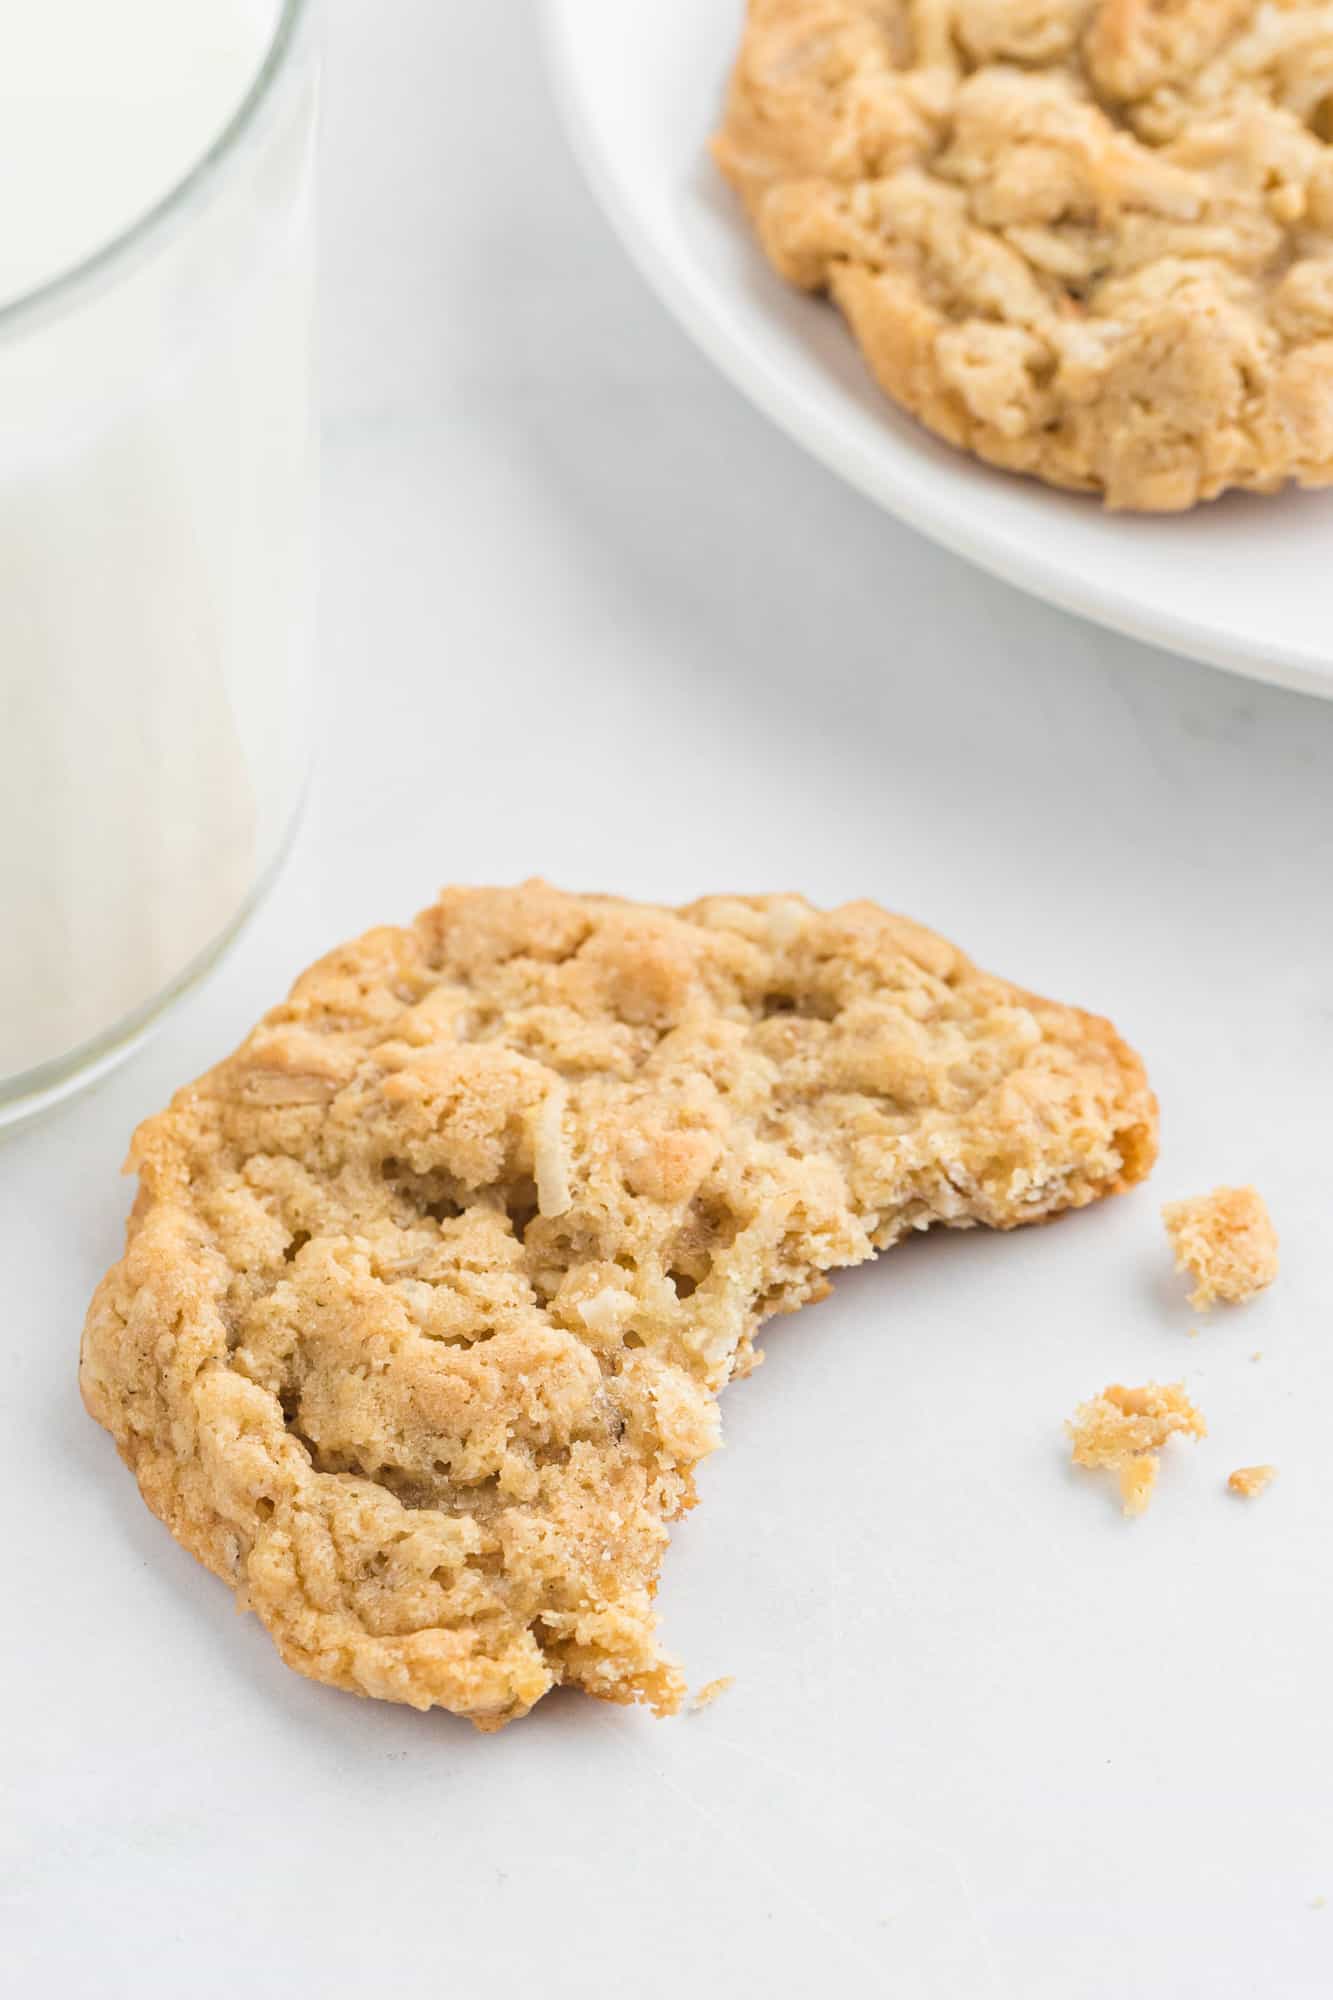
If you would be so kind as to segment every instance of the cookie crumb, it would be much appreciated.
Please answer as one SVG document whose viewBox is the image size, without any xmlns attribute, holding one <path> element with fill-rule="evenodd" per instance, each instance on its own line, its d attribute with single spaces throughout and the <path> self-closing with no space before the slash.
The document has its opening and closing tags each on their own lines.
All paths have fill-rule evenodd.
<svg viewBox="0 0 1333 2000">
<path fill-rule="evenodd" d="M 1122 1503 L 1122 1512 L 1128 1517 L 1136 1517 L 1146 1512 L 1150 1504 L 1157 1477 L 1157 1459 L 1154 1453 L 1141 1453 L 1126 1460 L 1119 1468 L 1118 1480 Z"/>
<path fill-rule="evenodd" d="M 1231 1472 L 1227 1482 L 1229 1490 L 1247 1499 L 1257 1497 L 1269 1487 L 1277 1476 L 1277 1469 L 1274 1465 L 1263 1464 L 1239 1468 Z"/>
<path fill-rule="evenodd" d="M 1234 1188 L 1220 1187 L 1205 1195 L 1166 1204 L 1161 1214 L 1175 1253 L 1177 1271 L 1187 1272 L 1197 1281 L 1188 1302 L 1202 1312 L 1218 1300 L 1232 1304 L 1245 1303 L 1272 1282 L 1278 1271 L 1278 1239 L 1263 1198 L 1253 1187 Z"/>
<path fill-rule="evenodd" d="M 724 1675 L 710 1681 L 698 1690 L 691 1703 L 691 1712 L 699 1712 L 710 1706 L 734 1685 L 735 1677 L 731 1675 Z"/>
<path fill-rule="evenodd" d="M 1150 1503 L 1157 1475 L 1157 1451 L 1173 1433 L 1199 1438 L 1207 1434 L 1204 1419 L 1188 1398 L 1183 1383 L 1164 1385 L 1150 1383 L 1137 1387 L 1110 1384 L 1100 1394 L 1079 1405 L 1066 1427 L 1071 1438 L 1074 1463 L 1117 1471 L 1123 1511 L 1128 1517 L 1144 1514 Z"/>
</svg>

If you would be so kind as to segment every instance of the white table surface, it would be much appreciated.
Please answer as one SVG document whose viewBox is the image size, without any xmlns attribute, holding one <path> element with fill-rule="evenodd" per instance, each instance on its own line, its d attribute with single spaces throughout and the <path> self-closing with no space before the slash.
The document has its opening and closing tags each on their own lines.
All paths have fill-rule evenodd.
<svg viewBox="0 0 1333 2000">
<path fill-rule="evenodd" d="M 1027 602 L 881 517 L 786 444 L 700 361 L 629 270 L 579 183 L 551 114 L 526 9 L 489 0 L 340 0 L 332 7 L 325 185 L 326 553 L 317 783 L 302 838 L 277 891 L 224 968 L 126 1070 L 0 1151 L 0 1257 L 10 1367 L 0 1410 L 5 1518 L 0 1941 L 13 1991 L 166 2000 L 279 1995 L 849 1995 L 1004 2000 L 1287 1999 L 1333 1991 L 1333 1489 L 1326 1435 L 1333 1371 L 1329 1126 L 1333 1069 L 1333 709 L 1176 662 Z M 1145 1051 L 1164 1106 L 1164 1153 L 1152 1188 L 1042 1233 L 923 1241 L 842 1282 L 831 1301 L 772 1332 L 768 1365 L 727 1397 L 728 1450 L 703 1471 L 703 1506 L 676 1532 L 661 1596 L 667 1638 L 695 1678 L 737 1677 L 713 1708 L 666 1723 L 561 1693 L 497 1737 L 303 1683 L 150 1517 L 74 1390 L 85 1299 L 117 1248 L 129 1191 L 116 1174 L 133 1123 L 230 1045 L 311 955 L 372 921 L 412 913 L 444 879 L 508 881 L 537 870 L 562 883 L 674 899 L 711 887 L 798 888 L 822 901 L 867 894 L 914 912 L 1017 980 L 1108 1010 Z M 1194 1339 L 1156 1216 L 1164 1197 L 1251 1178 L 1267 1192 L 1285 1241 L 1280 1284 Z M 1167 1453 L 1152 1514 L 1127 1524 L 1101 1481 L 1067 1468 L 1060 1419 L 1105 1380 L 1187 1379 L 1212 1435 Z M 1223 1491 L 1230 1468 L 1260 1459 L 1281 1465 L 1275 1490 L 1248 1508 Z"/>
</svg>

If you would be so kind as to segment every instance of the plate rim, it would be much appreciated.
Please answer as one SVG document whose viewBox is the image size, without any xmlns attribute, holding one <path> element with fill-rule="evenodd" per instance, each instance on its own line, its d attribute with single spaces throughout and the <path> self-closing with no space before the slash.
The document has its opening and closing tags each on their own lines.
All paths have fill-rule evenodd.
<svg viewBox="0 0 1333 2000">
<path fill-rule="evenodd" d="M 552 92 L 566 140 L 590 190 L 628 258 L 646 284 L 718 372 L 791 441 L 889 515 L 997 579 L 1064 612 L 1143 643 L 1252 680 L 1322 699 L 1333 699 L 1333 657 L 1318 664 L 1303 650 L 1278 641 L 1261 656 L 1246 643 L 1233 643 L 1185 614 L 1169 610 L 1143 615 L 1125 594 L 1088 581 L 1071 588 L 1063 566 L 1043 561 L 1039 549 L 994 546 L 952 508 L 916 494 L 909 514 L 906 494 L 891 480 L 878 475 L 877 465 L 806 406 L 802 391 L 784 383 L 766 355 L 749 351 L 714 303 L 712 286 L 683 277 L 679 259 L 659 239 L 653 217 L 632 202 L 587 110 L 573 53 L 579 29 L 595 18 L 580 0 L 540 0 L 539 31 Z"/>
</svg>

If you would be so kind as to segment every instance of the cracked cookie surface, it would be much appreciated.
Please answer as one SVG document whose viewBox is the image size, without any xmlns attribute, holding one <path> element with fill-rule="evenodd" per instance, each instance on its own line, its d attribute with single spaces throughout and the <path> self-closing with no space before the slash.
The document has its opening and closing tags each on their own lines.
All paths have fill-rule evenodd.
<svg viewBox="0 0 1333 2000">
<path fill-rule="evenodd" d="M 139 1128 L 129 1158 L 141 1181 L 124 1256 L 98 1287 L 85 1328 L 81 1386 L 158 1516 L 263 1619 L 289 1665 L 337 1686 L 500 1725 L 559 1683 L 673 1712 L 686 1689 L 657 1642 L 652 1599 L 669 1523 L 694 1503 L 693 1471 L 718 1440 L 717 1390 L 752 1365 L 758 1324 L 824 1293 L 825 1274 L 934 1224 L 1007 1228 L 1083 1205 L 1144 1176 L 1156 1152 L 1156 1108 L 1139 1063 L 1106 1022 L 991 978 L 933 933 L 863 902 L 824 914 L 797 897 L 709 898 L 676 912 L 527 885 L 515 890 L 448 890 L 409 927 L 377 929 L 315 964 L 233 1055 Z"/>
<path fill-rule="evenodd" d="M 838 302 L 882 388 L 930 429 L 996 465 L 1064 487 L 1096 491 L 1114 508 L 1176 511 L 1235 487 L 1271 492 L 1287 481 L 1333 483 L 1333 6 L 1313 0 L 752 0 L 715 157 L 743 197 L 768 257 L 786 279 Z"/>
</svg>

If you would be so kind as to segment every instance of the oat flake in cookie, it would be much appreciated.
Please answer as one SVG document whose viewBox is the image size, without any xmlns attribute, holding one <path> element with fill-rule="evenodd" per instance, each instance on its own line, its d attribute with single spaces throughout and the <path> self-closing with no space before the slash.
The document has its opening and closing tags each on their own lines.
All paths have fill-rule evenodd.
<svg viewBox="0 0 1333 2000">
<path fill-rule="evenodd" d="M 930 931 L 861 902 L 824 914 L 796 897 L 706 899 L 676 912 L 527 885 L 515 890 L 449 890 L 410 927 L 377 929 L 313 966 L 234 1054 L 138 1130 L 130 1156 L 141 1180 L 124 1257 L 98 1288 L 86 1323 L 81 1384 L 90 1412 L 111 1431 L 153 1511 L 262 1618 L 290 1666 L 333 1685 L 422 1707 L 438 1704 L 489 1728 L 524 1713 L 556 1682 L 673 1712 L 686 1686 L 657 1643 L 652 1600 L 669 1524 L 694 1502 L 693 1470 L 718 1441 L 717 1391 L 752 1365 L 759 1323 L 825 1292 L 825 1274 L 932 1225 L 1010 1227 L 1088 1203 L 1144 1176 L 1156 1152 L 1156 1108 L 1139 1062 L 1106 1022 L 992 979 Z"/>
<path fill-rule="evenodd" d="M 1178 510 L 1237 486 L 1269 492 L 1291 479 L 1312 487 L 1333 479 L 1333 6 L 1302 0 L 752 0 L 715 156 L 744 199 L 771 262 L 794 285 L 830 294 L 844 312 L 881 387 L 932 430 L 999 466 L 1102 495 L 1113 508 Z"/>
</svg>

